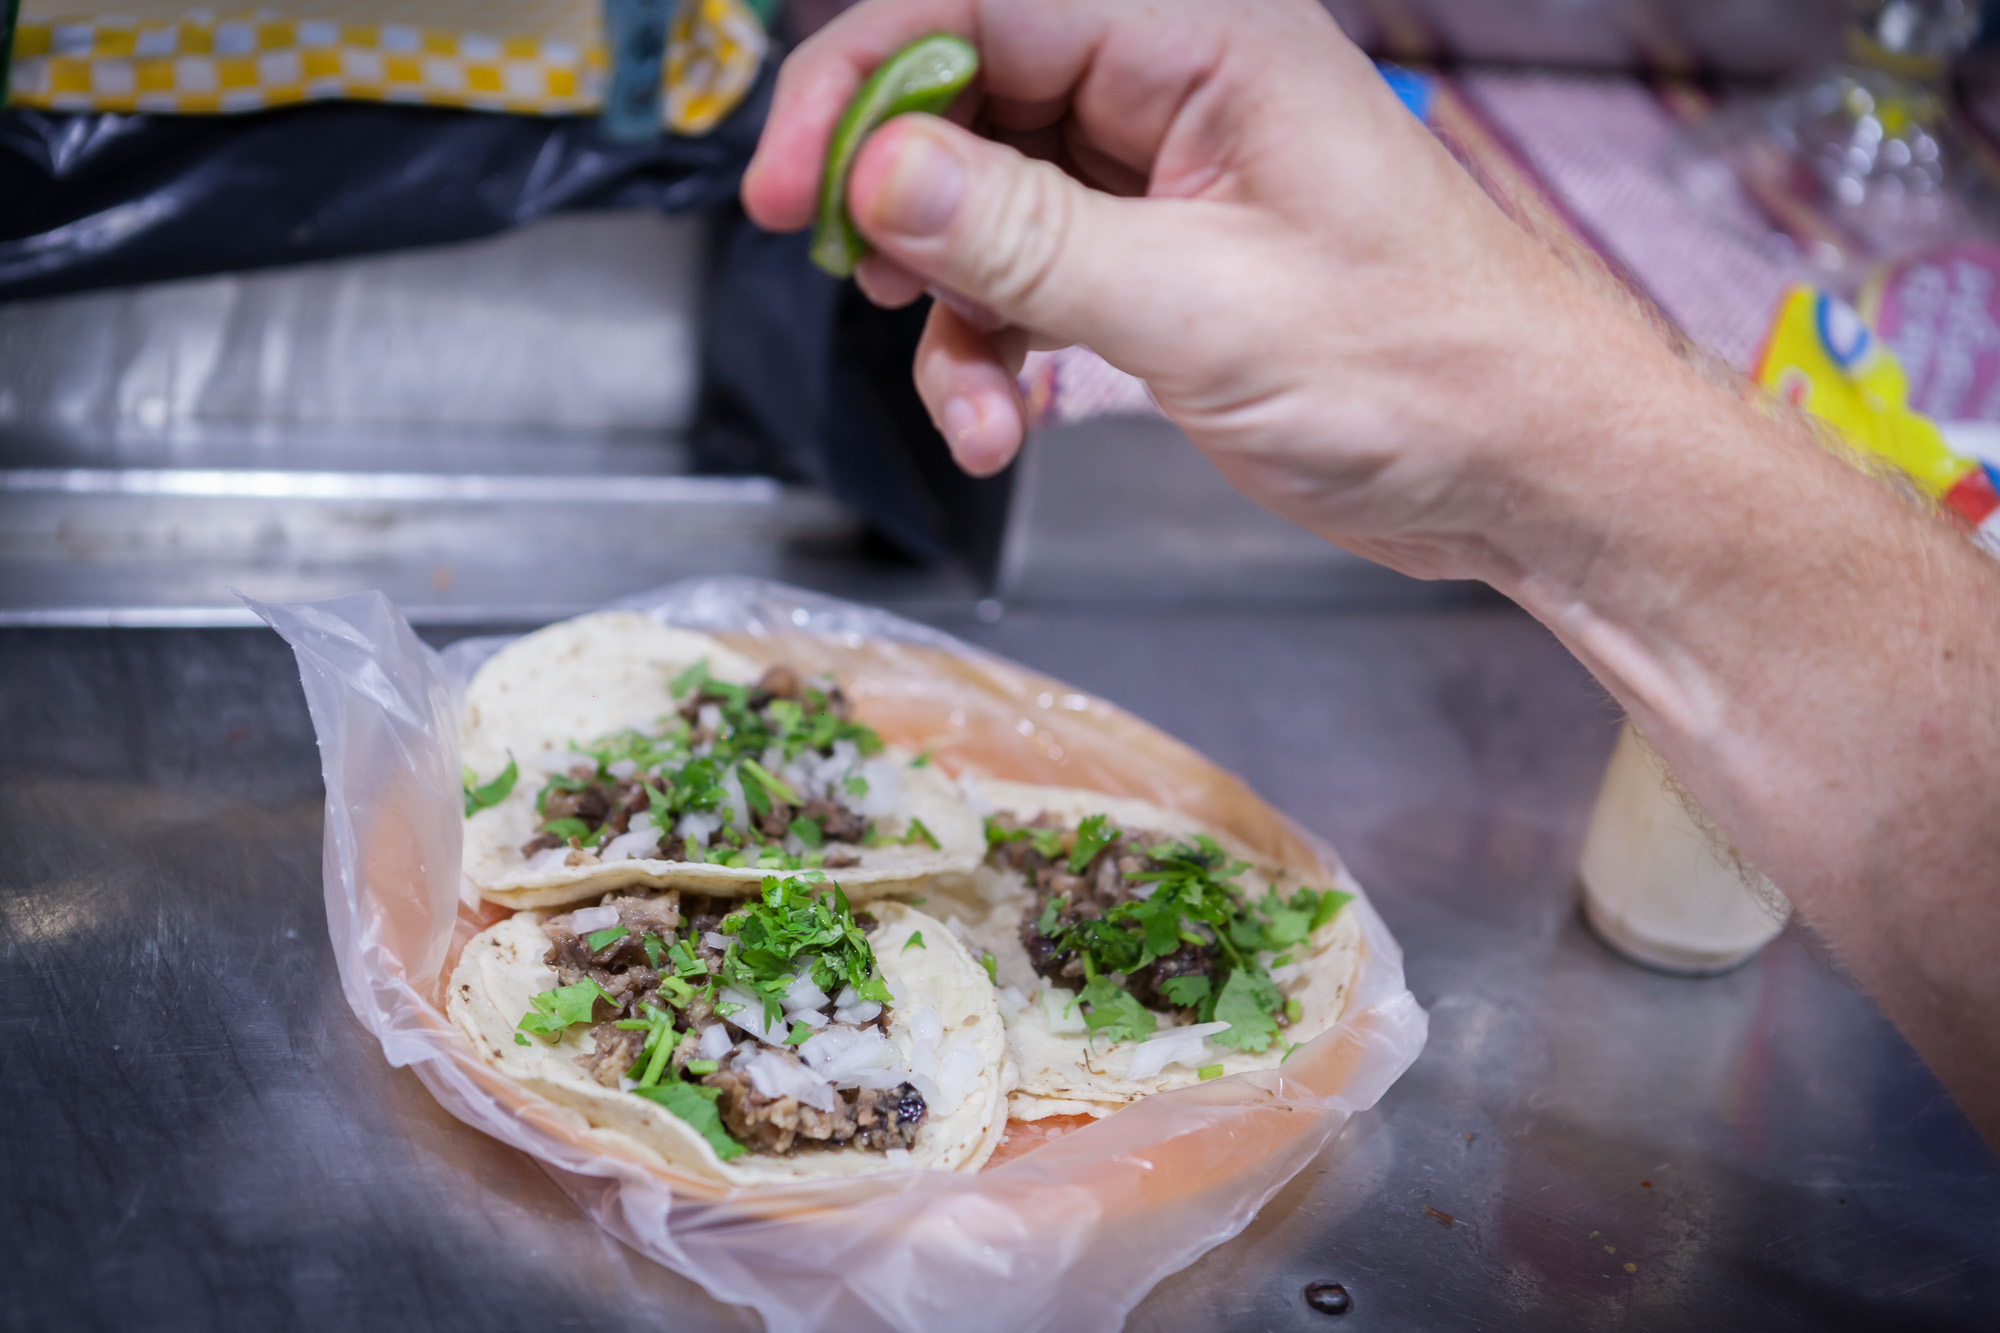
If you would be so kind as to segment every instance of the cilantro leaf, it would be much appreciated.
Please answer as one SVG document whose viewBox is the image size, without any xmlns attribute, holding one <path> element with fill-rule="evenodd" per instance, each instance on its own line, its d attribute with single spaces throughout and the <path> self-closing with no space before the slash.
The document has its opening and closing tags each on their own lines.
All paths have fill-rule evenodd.
<svg viewBox="0 0 2000 1333">
<path fill-rule="evenodd" d="M 660 970 L 667 953 L 660 938 L 652 932 L 646 932 L 641 937 L 641 945 L 647 957 L 649 966 L 656 970 Z"/>
<path fill-rule="evenodd" d="M 824 837 L 820 821 L 802 816 L 792 819 L 787 830 L 809 848 L 821 848 L 824 843 Z"/>
<path fill-rule="evenodd" d="M 1201 1081 L 1209 1081 L 1222 1076 L 1224 1072 L 1224 1066 L 1218 1063 L 1200 1067 L 1198 1071 L 1198 1076 Z"/>
<path fill-rule="evenodd" d="M 531 997 L 531 1009 L 517 1025 L 520 1031 L 541 1035 L 557 1036 L 574 1024 L 589 1022 L 596 1002 L 600 999 L 615 1004 L 594 981 L 587 979 L 570 986 L 554 988 Z"/>
<path fill-rule="evenodd" d="M 1157 1028 L 1157 1018 L 1128 992 L 1107 977 L 1100 976 L 1092 979 L 1077 997 L 1085 1007 L 1084 1022 L 1093 1034 L 1101 1034 L 1114 1043 L 1127 1040 L 1140 1040 L 1152 1034 Z"/>
<path fill-rule="evenodd" d="M 1031 829 L 1025 830 L 1036 853 L 1046 859 L 1054 860 L 1061 856 L 1062 833 L 1059 829 Z"/>
<path fill-rule="evenodd" d="M 1315 891 L 1310 889 L 1304 889 L 1292 899 L 1296 906 L 1301 898 L 1310 898 L 1312 902 L 1312 913 L 1311 930 L 1316 931 L 1331 921 L 1353 897 L 1352 893 L 1336 890 Z"/>
<path fill-rule="evenodd" d="M 671 1079 L 656 1086 L 632 1089 L 635 1093 L 656 1103 L 688 1124 L 708 1142 L 722 1160 L 727 1161 L 743 1154 L 747 1150 L 732 1138 L 724 1127 L 715 1102 L 721 1090 Z"/>
<path fill-rule="evenodd" d="M 843 790 L 849 795 L 858 799 L 866 796 L 870 789 L 867 780 L 859 774 L 851 774 L 842 781 Z"/>
<path fill-rule="evenodd" d="M 715 1073 L 719 1066 L 719 1061 L 697 1059 L 688 1061 L 683 1068 L 689 1073 L 698 1076 Z"/>
<path fill-rule="evenodd" d="M 496 805 L 510 794 L 516 784 L 519 774 L 517 763 L 509 751 L 509 760 L 505 769 L 490 782 L 478 786 L 475 772 L 468 766 L 462 768 L 462 781 L 465 817 L 469 817 L 478 811 Z"/>
<path fill-rule="evenodd" d="M 676 699 L 697 690 L 709 682 L 708 663 L 707 658 L 702 658 L 680 672 L 669 682 L 669 691 Z"/>
<path fill-rule="evenodd" d="M 1306 940 L 1313 929 L 1314 904 L 1301 904 L 1296 896 L 1290 906 L 1282 903 L 1274 887 L 1268 890 L 1259 906 L 1266 922 L 1263 932 L 1265 948 L 1279 949 L 1298 944 Z"/>
<path fill-rule="evenodd" d="M 997 985 L 997 957 L 989 951 L 980 954 L 979 961 L 989 978 L 989 982 Z"/>
<path fill-rule="evenodd" d="M 1211 983 L 1208 977 L 1195 975 L 1180 975 L 1167 978 L 1160 984 L 1159 989 L 1172 1004 L 1182 1007 L 1191 1007 L 1197 1005 L 1210 994 Z"/>
<path fill-rule="evenodd" d="M 987 815 L 984 821 L 985 838 L 989 849 L 1010 842 L 1026 839 L 1029 835 L 1029 830 L 1022 828 L 1007 828 L 997 816 Z"/>
<path fill-rule="evenodd" d="M 602 929 L 588 934 L 584 941 L 588 949 L 593 953 L 618 940 L 630 933 L 627 927 L 620 925 Z"/>
<path fill-rule="evenodd" d="M 1106 815 L 1096 814 L 1085 818 L 1078 826 L 1074 845 L 1068 863 L 1070 874 L 1082 875 L 1097 854 L 1119 837 L 1119 831 L 1111 826 Z"/>
<path fill-rule="evenodd" d="M 921 931 L 913 931 L 907 939 L 901 951 L 906 953 L 910 948 L 928 949 L 924 942 Z"/>
<path fill-rule="evenodd" d="M 739 760 L 740 771 L 751 779 L 771 797 L 794 806 L 802 805 L 802 800 L 795 791 L 754 759 L 746 756 Z M 745 794 L 748 799 L 750 789 L 746 784 Z"/>
<path fill-rule="evenodd" d="M 571 817 L 549 821 L 543 825 L 542 832 L 557 839 L 559 843 L 566 843 L 573 839 L 580 841 L 590 837 L 593 831 L 583 820 Z"/>
<path fill-rule="evenodd" d="M 1214 1006 L 1213 1020 L 1231 1023 L 1228 1029 L 1215 1033 L 1211 1039 L 1219 1046 L 1256 1053 L 1266 1050 L 1279 1033 L 1272 1012 L 1283 1003 L 1283 997 L 1270 980 L 1246 968 L 1240 968 L 1231 972 Z"/>
<path fill-rule="evenodd" d="M 783 1044 L 787 1046 L 798 1046 L 810 1039 L 814 1031 L 811 1027 L 801 1020 L 795 1020 L 788 1035 Z"/>
<path fill-rule="evenodd" d="M 909 822 L 909 828 L 902 841 L 905 845 L 914 845 L 921 842 L 933 849 L 940 849 L 941 845 L 936 837 L 919 818 L 913 816 Z"/>
<path fill-rule="evenodd" d="M 932 760 L 929 752 L 921 752 L 909 762 L 909 767 L 913 769 L 922 768 L 928 766 Z"/>
<path fill-rule="evenodd" d="M 1068 900 L 1066 895 L 1058 895 L 1047 900 L 1037 921 L 1036 930 L 1043 936 L 1052 937 L 1057 930 L 1059 914 L 1067 908 Z"/>
</svg>

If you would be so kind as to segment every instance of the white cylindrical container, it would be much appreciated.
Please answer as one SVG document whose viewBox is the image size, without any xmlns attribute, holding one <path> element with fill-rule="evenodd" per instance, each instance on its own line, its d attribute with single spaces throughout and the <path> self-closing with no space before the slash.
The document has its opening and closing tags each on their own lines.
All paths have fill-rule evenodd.
<svg viewBox="0 0 2000 1333">
<path fill-rule="evenodd" d="M 1622 729 L 1590 820 L 1580 865 L 1584 910 L 1591 927 L 1616 951 L 1644 965 L 1684 975 L 1713 975 L 1743 964 L 1781 930 L 1791 909 L 1774 885 L 1697 822 L 1660 761 L 1628 723 Z"/>
</svg>

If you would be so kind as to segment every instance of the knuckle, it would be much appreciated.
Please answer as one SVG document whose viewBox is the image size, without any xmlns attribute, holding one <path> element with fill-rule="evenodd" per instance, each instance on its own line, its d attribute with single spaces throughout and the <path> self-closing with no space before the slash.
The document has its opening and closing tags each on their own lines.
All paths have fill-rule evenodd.
<svg viewBox="0 0 2000 1333">
<path fill-rule="evenodd" d="M 969 260 L 974 287 L 988 303 L 1009 311 L 1035 310 L 1050 305 L 1074 239 L 1079 218 L 1076 190 L 1059 170 L 1046 162 L 1025 161 L 994 206 L 982 210 L 982 222 Z"/>
</svg>

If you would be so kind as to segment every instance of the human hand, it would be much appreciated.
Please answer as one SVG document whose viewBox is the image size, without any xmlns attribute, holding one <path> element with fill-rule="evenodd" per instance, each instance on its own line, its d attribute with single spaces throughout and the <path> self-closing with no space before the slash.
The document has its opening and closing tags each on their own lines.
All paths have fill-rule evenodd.
<svg viewBox="0 0 2000 1333">
<path fill-rule="evenodd" d="M 1494 207 L 1312 0 L 1261 0 L 1254 8 L 1183 0 L 874 0 L 844 14 L 789 58 L 742 195 L 753 220 L 776 231 L 809 223 L 830 129 L 865 75 L 902 44 L 929 31 L 957 31 L 980 46 L 983 72 L 962 117 L 990 138 L 934 117 L 904 116 L 873 134 L 850 178 L 850 212 L 876 249 L 856 275 L 866 293 L 892 306 L 938 291 L 916 362 L 916 385 L 963 467 L 983 475 L 1007 464 L 1024 432 L 1015 376 L 1029 347 L 1082 343 L 1146 382 L 1162 407 L 1244 493 L 1325 537 L 1416 574 L 1469 574 L 1495 505 L 1509 502 L 1514 468 L 1581 435 L 1583 421 L 1551 390 L 1617 340 L 1574 276 Z"/>
</svg>

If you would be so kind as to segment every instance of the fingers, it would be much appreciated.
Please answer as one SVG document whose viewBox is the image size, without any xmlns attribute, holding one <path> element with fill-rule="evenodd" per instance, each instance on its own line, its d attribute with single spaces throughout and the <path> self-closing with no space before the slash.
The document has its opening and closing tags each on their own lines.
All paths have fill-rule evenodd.
<svg viewBox="0 0 2000 1333">
<path fill-rule="evenodd" d="M 889 309 L 897 309 L 912 304 L 926 289 L 925 280 L 903 268 L 892 260 L 876 254 L 869 254 L 856 265 L 854 278 L 864 295 L 877 306 Z"/>
<path fill-rule="evenodd" d="M 1142 177 L 1187 102 L 1213 75 L 1219 52 L 1244 25 L 1234 8 L 1202 0 L 1159 0 L 1140 6 L 1125 0 L 873 0 L 846 11 L 791 54 L 781 71 L 767 123 L 742 185 L 741 198 L 752 219 L 770 231 L 794 231 L 812 220 L 820 174 L 834 125 L 867 75 L 905 43 L 931 32 L 953 32 L 974 42 L 982 55 L 978 87 L 987 116 L 1006 130 L 1053 128 L 1073 113 L 1083 120 L 1102 154 Z M 1314 8 L 1308 0 L 1293 0 L 1293 7 Z"/>
<path fill-rule="evenodd" d="M 1066 342 L 1087 342 L 1106 355 L 1146 334 L 1132 323 L 1152 305 L 1177 305 L 1190 293 L 1170 256 L 1186 238 L 1174 224 L 1171 206 L 1119 199 L 1091 190 L 1050 164 L 1035 161 L 933 117 L 905 116 L 883 127 L 862 147 L 850 182 L 849 205 L 856 222 L 883 258 L 925 279 L 973 323 L 1021 325 Z M 978 306 L 997 318 L 978 318 Z"/>
<path fill-rule="evenodd" d="M 891 3 L 863 4 L 840 15 L 791 54 L 781 68 L 766 124 L 741 185 L 740 197 L 750 218 L 764 229 L 788 233 L 812 222 L 822 167 L 835 124 L 866 76 L 904 44 L 928 33 L 946 31 L 975 36 L 977 0 L 895 0 Z"/>
<path fill-rule="evenodd" d="M 1025 414 L 1015 381 L 1027 343 L 1017 334 L 998 334 L 1000 346 L 943 303 L 933 305 L 916 354 L 915 381 L 921 397 L 960 467 L 973 476 L 989 476 L 1003 469 L 1018 453 L 1025 431 Z"/>
</svg>

